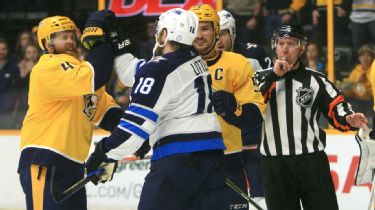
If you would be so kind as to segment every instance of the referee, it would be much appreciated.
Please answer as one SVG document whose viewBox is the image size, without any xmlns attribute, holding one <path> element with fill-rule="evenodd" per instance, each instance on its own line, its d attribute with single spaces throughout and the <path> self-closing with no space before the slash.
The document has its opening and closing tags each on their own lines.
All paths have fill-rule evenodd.
<svg viewBox="0 0 375 210">
<path fill-rule="evenodd" d="M 271 41 L 272 48 L 276 53 L 277 59 L 273 68 L 267 69 L 256 73 L 256 80 L 267 105 L 260 149 L 262 156 L 262 172 L 267 208 L 271 210 L 300 210 L 302 205 L 304 210 L 332 210 L 339 209 L 327 157 L 324 151 L 326 143 L 326 136 L 324 131 L 318 127 L 318 120 L 322 113 L 334 127 L 341 131 L 354 130 L 367 124 L 367 118 L 361 113 L 355 113 L 344 99 L 343 95 L 325 75 L 311 69 L 304 67 L 301 61 L 301 57 L 305 50 L 307 39 L 302 28 L 296 25 L 283 25 L 275 30 Z"/>
</svg>

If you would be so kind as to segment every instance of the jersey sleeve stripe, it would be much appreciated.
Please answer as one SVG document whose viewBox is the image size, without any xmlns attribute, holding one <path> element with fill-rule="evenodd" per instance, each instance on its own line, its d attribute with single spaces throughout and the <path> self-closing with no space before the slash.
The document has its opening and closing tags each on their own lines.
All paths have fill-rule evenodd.
<svg viewBox="0 0 375 210">
<path fill-rule="evenodd" d="M 118 126 L 121 130 L 128 131 L 136 135 L 145 140 L 147 140 L 149 136 L 149 134 L 145 131 L 139 127 L 128 122 L 124 120 L 121 120 L 119 126 Z"/>
<path fill-rule="evenodd" d="M 132 105 L 126 110 L 132 112 L 141 116 L 150 120 L 154 122 L 156 122 L 158 118 L 158 114 L 157 114 L 154 112 L 138 106 Z"/>
<path fill-rule="evenodd" d="M 138 70 L 147 62 L 143 59 L 142 59 L 138 61 L 136 65 L 136 72 L 140 71 Z"/>
<path fill-rule="evenodd" d="M 198 140 L 191 142 L 177 142 L 169 144 L 163 146 L 153 150 L 152 160 L 156 160 L 161 158 L 167 156 L 174 154 L 184 153 L 198 151 L 214 149 L 218 149 L 222 150 L 226 148 L 222 140 L 222 138 L 213 138 L 211 139 Z"/>
<path fill-rule="evenodd" d="M 349 130 L 351 128 L 347 125 L 344 125 L 340 123 L 338 119 L 336 118 L 334 109 L 335 107 L 338 112 L 337 107 L 337 105 L 340 103 L 344 102 L 344 97 L 341 95 L 337 97 L 329 104 L 329 109 L 328 116 L 332 119 L 335 126 L 336 127 L 345 131 Z"/>
<path fill-rule="evenodd" d="M 145 119 L 140 116 L 133 113 L 132 113 L 125 111 L 125 115 L 124 113 L 122 120 L 126 120 L 134 123 L 140 126 L 145 122 Z"/>
</svg>

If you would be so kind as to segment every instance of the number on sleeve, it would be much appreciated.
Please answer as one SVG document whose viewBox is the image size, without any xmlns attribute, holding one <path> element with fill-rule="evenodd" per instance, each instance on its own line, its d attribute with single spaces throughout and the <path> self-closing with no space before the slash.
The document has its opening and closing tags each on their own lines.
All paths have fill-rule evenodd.
<svg viewBox="0 0 375 210">
<path fill-rule="evenodd" d="M 140 80 L 140 81 L 136 88 L 134 92 L 134 94 L 138 93 L 138 91 L 143 94 L 149 94 L 151 90 L 153 85 L 155 82 L 154 78 L 148 78 L 150 77 L 145 78 L 141 77 Z"/>
</svg>

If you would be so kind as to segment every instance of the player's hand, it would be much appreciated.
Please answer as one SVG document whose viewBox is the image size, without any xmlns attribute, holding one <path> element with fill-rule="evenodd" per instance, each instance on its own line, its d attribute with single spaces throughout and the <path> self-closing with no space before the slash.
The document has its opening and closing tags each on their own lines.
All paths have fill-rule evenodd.
<svg viewBox="0 0 375 210">
<path fill-rule="evenodd" d="M 101 11 L 96 11 L 92 12 L 86 22 L 82 37 L 81 38 L 84 47 L 89 50 L 96 45 L 106 41 L 110 41 L 111 33 L 114 31 L 117 33 L 116 29 L 117 27 L 115 20 L 116 19 L 114 13 L 110 10 L 99 10 Z"/>
<path fill-rule="evenodd" d="M 217 91 L 213 92 L 212 101 L 215 111 L 218 115 L 224 116 L 229 114 L 230 112 L 231 114 L 234 113 L 237 109 L 237 102 L 233 94 L 222 90 Z"/>
<path fill-rule="evenodd" d="M 100 168 L 105 170 L 104 171 L 100 176 L 99 176 L 95 179 L 91 181 L 97 186 L 98 182 L 104 183 L 108 181 L 112 180 L 114 172 L 116 171 L 117 166 L 117 162 L 116 160 L 108 159 L 103 149 L 103 140 L 107 138 L 108 137 L 104 137 L 100 142 L 98 142 L 93 153 L 91 154 L 86 163 L 85 166 L 87 173 L 88 174 L 89 174 Z"/>
<path fill-rule="evenodd" d="M 110 10 L 102 10 L 96 11 L 91 13 L 85 25 L 85 28 L 81 39 L 84 47 L 89 50 L 94 46 L 103 42 L 111 43 L 114 51 L 115 55 L 120 55 L 125 53 L 129 51 L 131 46 L 131 40 L 123 38 L 119 32 L 119 28 L 116 21 L 116 17 L 114 13 Z"/>
<path fill-rule="evenodd" d="M 367 128 L 367 124 L 368 122 L 366 116 L 362 113 L 355 113 L 353 114 L 347 115 L 346 118 L 347 123 L 352 127 L 357 128 Z"/>
<path fill-rule="evenodd" d="M 287 61 L 286 58 L 282 58 L 280 59 L 276 59 L 273 69 L 273 70 L 278 77 L 282 77 L 283 76 L 292 69 L 292 68 Z"/>
<path fill-rule="evenodd" d="M 135 156 L 140 159 L 143 159 L 147 153 L 151 150 L 151 148 L 149 144 L 149 141 L 144 141 L 144 142 L 140 148 L 134 153 L 134 157 Z"/>
</svg>

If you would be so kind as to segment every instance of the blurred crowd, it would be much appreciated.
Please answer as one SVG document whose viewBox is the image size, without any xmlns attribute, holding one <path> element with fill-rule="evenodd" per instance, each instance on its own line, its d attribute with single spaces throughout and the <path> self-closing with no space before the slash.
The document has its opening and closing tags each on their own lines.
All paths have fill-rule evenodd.
<svg viewBox="0 0 375 210">
<path fill-rule="evenodd" d="M 299 23 L 303 26 L 310 40 L 304 58 L 305 65 L 324 74 L 327 74 L 327 46 L 326 31 L 327 25 L 327 0 L 223 0 L 223 8 L 231 12 L 236 20 L 237 30 L 236 42 L 249 42 L 261 45 L 271 54 L 270 43 L 273 30 L 282 24 Z M 375 56 L 374 52 L 375 36 L 375 0 L 334 0 L 334 12 L 335 74 L 336 82 L 351 103 L 354 109 L 366 113 L 370 118 L 373 113 L 372 108 L 373 104 L 372 100 L 373 96 L 370 81 L 370 68 Z M 36 38 L 37 27 L 28 30 L 20 31 L 14 44 L 8 43 L 9 37 L 0 37 L 0 128 L 20 128 L 27 109 L 28 84 L 30 73 L 42 53 L 38 46 Z M 152 50 L 154 46 L 154 22 L 156 18 L 149 17 L 147 23 L 141 27 L 146 38 L 142 40 L 137 40 L 134 49 L 134 53 L 137 57 L 149 60 L 152 56 Z M 107 90 L 124 109 L 130 101 L 129 97 L 130 89 L 122 85 L 113 73 L 113 79 L 107 86 Z M 85 58 L 86 51 L 80 46 L 79 51 L 81 59 Z"/>
</svg>

